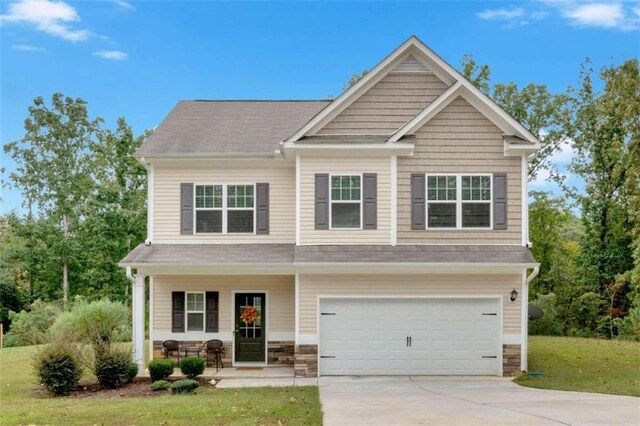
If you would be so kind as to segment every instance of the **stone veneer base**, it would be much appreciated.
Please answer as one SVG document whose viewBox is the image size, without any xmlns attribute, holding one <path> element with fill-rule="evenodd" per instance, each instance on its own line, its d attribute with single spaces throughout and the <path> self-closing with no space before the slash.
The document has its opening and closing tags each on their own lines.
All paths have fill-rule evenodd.
<svg viewBox="0 0 640 426">
<path fill-rule="evenodd" d="M 295 345 L 295 352 L 294 375 L 297 377 L 317 377 L 318 373 L 318 362 L 317 345 Z"/>
<path fill-rule="evenodd" d="M 268 354 L 267 355 L 268 365 L 294 365 L 294 342 L 288 341 L 269 341 L 267 347 Z M 225 367 L 232 367 L 232 350 L 231 348 L 232 342 L 223 342 L 226 352 L 222 360 Z M 153 341 L 153 359 L 159 359 L 164 358 L 164 354 L 162 346 L 162 341 Z M 181 346 L 188 346 L 197 347 L 201 346 L 204 342 L 200 341 L 185 341 L 178 341 Z"/>
<path fill-rule="evenodd" d="M 503 377 L 514 377 L 522 374 L 521 365 L 521 345 L 503 345 Z"/>
</svg>

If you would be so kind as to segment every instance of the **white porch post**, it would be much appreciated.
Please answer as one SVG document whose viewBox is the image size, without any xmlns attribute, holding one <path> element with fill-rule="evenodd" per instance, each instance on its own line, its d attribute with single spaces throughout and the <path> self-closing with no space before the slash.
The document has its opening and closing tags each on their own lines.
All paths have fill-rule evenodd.
<svg viewBox="0 0 640 426">
<path fill-rule="evenodd" d="M 133 283 L 132 300 L 132 320 L 133 324 L 132 331 L 133 355 L 133 360 L 139 367 L 138 375 L 143 375 L 145 371 L 144 349 L 145 329 L 145 275 L 138 274 L 135 278 L 135 282 Z"/>
<path fill-rule="evenodd" d="M 528 371 L 528 298 L 529 300 L 528 292 L 529 288 L 526 271 L 526 269 L 522 275 L 521 302 L 521 371 Z"/>
</svg>

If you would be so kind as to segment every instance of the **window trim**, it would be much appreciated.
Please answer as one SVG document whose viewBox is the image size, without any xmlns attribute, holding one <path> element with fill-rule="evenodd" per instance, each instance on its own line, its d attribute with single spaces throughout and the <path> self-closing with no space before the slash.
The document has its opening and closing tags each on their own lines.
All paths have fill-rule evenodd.
<svg viewBox="0 0 640 426">
<path fill-rule="evenodd" d="M 184 308 L 185 316 L 185 332 L 204 332 L 206 328 L 206 292 L 202 291 L 185 291 L 185 304 Z M 188 307 L 188 294 L 201 294 L 203 299 L 203 310 L 199 311 L 189 310 Z M 190 313 L 201 313 L 203 319 L 202 323 L 203 325 L 201 330 L 189 330 L 189 322 L 188 318 Z"/>
<path fill-rule="evenodd" d="M 211 236 L 230 235 L 237 235 L 241 236 L 256 235 L 256 207 L 257 201 L 256 186 L 256 182 L 245 183 L 239 182 L 241 183 L 201 182 L 193 183 L 193 229 L 194 235 L 207 235 Z M 233 210 L 253 211 L 253 230 L 250 232 L 228 232 L 227 226 L 228 222 L 227 218 L 229 209 L 227 204 L 227 190 L 228 186 L 253 186 L 254 206 L 251 208 L 244 207 L 238 208 L 237 207 L 229 208 Z M 222 208 L 200 208 L 196 207 L 196 188 L 199 186 L 222 186 Z M 222 232 L 197 232 L 197 211 L 222 211 Z"/>
<path fill-rule="evenodd" d="M 425 229 L 437 231 L 482 231 L 493 230 L 493 173 L 456 173 L 442 172 L 440 173 L 425 173 Z M 456 176 L 456 198 L 455 202 L 456 208 L 456 227 L 429 227 L 429 203 L 452 203 L 452 200 L 428 200 L 428 177 L 441 177 L 443 176 Z M 488 203 L 490 207 L 489 212 L 489 227 L 462 227 L 462 203 Z M 489 185 L 490 195 L 489 200 L 462 200 L 462 176 L 474 176 L 489 177 Z"/>
<path fill-rule="evenodd" d="M 339 172 L 341 173 L 329 173 L 329 213 L 329 230 L 348 230 L 363 230 L 363 173 Z M 360 198 L 358 201 L 352 200 L 333 200 L 332 187 L 332 177 L 337 176 L 343 177 L 346 176 L 352 177 L 356 176 L 360 178 Z M 338 204 L 352 204 L 359 203 L 360 207 L 359 223 L 359 227 L 333 227 L 332 220 L 332 206 L 334 202 Z"/>
</svg>

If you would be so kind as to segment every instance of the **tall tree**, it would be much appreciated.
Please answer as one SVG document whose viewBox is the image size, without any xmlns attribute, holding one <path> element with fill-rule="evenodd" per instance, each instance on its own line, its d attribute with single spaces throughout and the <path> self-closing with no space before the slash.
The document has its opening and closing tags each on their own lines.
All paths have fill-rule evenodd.
<svg viewBox="0 0 640 426">
<path fill-rule="evenodd" d="M 542 147 L 529 161 L 528 173 L 529 179 L 534 179 L 541 170 L 548 170 L 553 179 L 562 183 L 563 175 L 558 172 L 554 165 L 549 162 L 550 158 L 562 149 L 562 145 L 569 142 L 566 130 L 571 117 L 567 96 L 561 93 L 555 94 L 551 93 L 545 85 L 530 83 L 520 89 L 514 82 L 490 84 L 490 68 L 486 65 L 478 65 L 472 55 L 466 54 L 461 61 L 461 73 L 477 87 L 490 97 L 502 108 L 513 117 L 542 142 Z"/>
<path fill-rule="evenodd" d="M 29 109 L 29 115 L 24 124 L 25 134 L 22 139 L 5 145 L 4 150 L 12 156 L 17 165 L 16 169 L 10 176 L 12 184 L 23 192 L 24 199 L 37 205 L 38 209 L 59 224 L 63 237 L 58 247 L 61 261 L 61 277 L 63 301 L 68 302 L 69 288 L 68 274 L 72 245 L 73 227 L 78 223 L 80 210 L 93 188 L 93 159 L 90 154 L 91 143 L 94 143 L 102 120 L 100 118 L 90 119 L 85 101 L 62 96 L 59 92 L 52 96 L 50 107 L 41 96 L 37 98 Z"/>
</svg>

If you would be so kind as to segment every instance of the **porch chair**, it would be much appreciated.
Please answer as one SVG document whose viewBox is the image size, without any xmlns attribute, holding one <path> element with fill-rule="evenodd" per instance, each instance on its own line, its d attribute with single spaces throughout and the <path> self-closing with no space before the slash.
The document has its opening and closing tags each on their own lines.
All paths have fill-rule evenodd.
<svg viewBox="0 0 640 426">
<path fill-rule="evenodd" d="M 167 359 L 175 358 L 179 367 L 180 361 L 181 356 L 180 349 L 180 345 L 178 341 L 172 340 L 168 340 L 161 342 L 164 350 L 164 358 Z"/>
<path fill-rule="evenodd" d="M 222 355 L 227 352 L 222 341 L 217 339 L 213 339 L 206 342 L 202 345 L 201 350 L 205 353 L 206 365 L 211 367 L 211 360 L 215 363 L 216 370 L 217 372 L 219 367 L 224 368 L 222 360 Z"/>
</svg>

